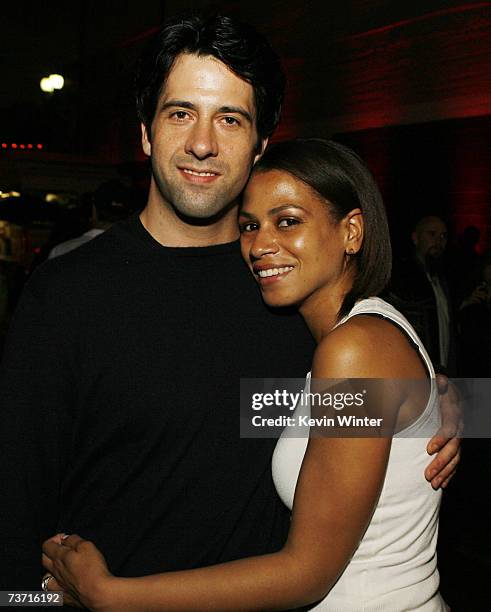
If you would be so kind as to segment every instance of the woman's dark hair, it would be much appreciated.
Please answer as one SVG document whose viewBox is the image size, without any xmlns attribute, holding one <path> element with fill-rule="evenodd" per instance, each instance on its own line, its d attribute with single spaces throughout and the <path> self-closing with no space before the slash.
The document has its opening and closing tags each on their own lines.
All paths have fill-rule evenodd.
<svg viewBox="0 0 491 612">
<path fill-rule="evenodd" d="M 384 206 L 380 193 L 373 177 L 363 161 L 352 151 L 346 147 L 337 143 L 320 139 L 299 139 L 277 143 L 270 147 L 254 168 L 254 173 L 275 170 L 285 171 L 302 181 L 327 202 L 328 210 L 337 223 L 355 208 L 361 208 L 364 220 L 364 240 L 360 251 L 354 256 L 350 256 L 351 264 L 357 267 L 352 288 L 345 297 L 339 312 L 340 317 L 348 313 L 357 300 L 379 294 L 385 287 L 390 279 L 391 267 L 391 249 L 388 225 Z"/>
<path fill-rule="evenodd" d="M 185 19 L 168 22 L 151 41 L 146 51 L 140 59 L 135 82 L 136 88 L 136 102 L 138 117 L 149 131 L 154 117 L 159 96 L 176 59 L 180 54 L 185 53 L 214 57 L 222 62 L 239 77 L 253 86 L 255 98 L 258 136 L 263 139 L 272 135 L 279 121 L 285 86 L 285 77 L 278 56 L 272 49 L 267 40 L 250 26 L 236 21 L 228 16 L 216 15 L 212 17 L 191 16 Z"/>
</svg>

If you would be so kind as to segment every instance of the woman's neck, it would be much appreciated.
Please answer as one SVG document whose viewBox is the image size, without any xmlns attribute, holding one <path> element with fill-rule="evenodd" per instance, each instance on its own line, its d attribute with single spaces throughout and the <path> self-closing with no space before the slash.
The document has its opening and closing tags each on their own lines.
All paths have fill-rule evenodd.
<svg viewBox="0 0 491 612">
<path fill-rule="evenodd" d="M 336 287 L 325 287 L 318 290 L 305 299 L 299 307 L 299 311 L 310 330 L 317 344 L 319 344 L 324 337 L 328 335 L 339 321 L 339 312 L 345 297 L 352 287 L 352 283 L 348 282 Z"/>
</svg>

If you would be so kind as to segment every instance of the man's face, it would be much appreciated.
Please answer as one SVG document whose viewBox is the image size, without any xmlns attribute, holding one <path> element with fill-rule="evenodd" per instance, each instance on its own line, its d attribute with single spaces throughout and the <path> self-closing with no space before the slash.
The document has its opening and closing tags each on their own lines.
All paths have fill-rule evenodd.
<svg viewBox="0 0 491 612">
<path fill-rule="evenodd" d="M 257 149 L 256 113 L 253 87 L 238 77 L 224 64 L 213 57 L 182 54 L 176 60 L 160 96 L 151 128 L 151 136 L 142 125 L 142 142 L 145 153 L 151 157 L 153 178 L 165 204 L 186 217 L 204 219 L 217 215 L 236 199 L 243 189 L 248 178 L 253 164 L 259 157 Z M 261 153 L 267 143 L 263 140 Z"/>
<path fill-rule="evenodd" d="M 418 253 L 422 258 L 431 258 L 436 259 L 442 256 L 446 247 L 447 241 L 447 228 L 444 222 L 437 217 L 428 217 L 419 223 L 415 231 L 412 235 L 412 238 Z"/>
</svg>

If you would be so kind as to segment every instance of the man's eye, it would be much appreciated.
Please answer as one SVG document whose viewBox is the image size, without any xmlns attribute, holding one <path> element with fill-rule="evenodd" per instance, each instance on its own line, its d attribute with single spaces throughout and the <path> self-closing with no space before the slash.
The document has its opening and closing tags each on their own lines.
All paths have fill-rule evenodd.
<svg viewBox="0 0 491 612">
<path fill-rule="evenodd" d="M 290 227 L 299 223 L 298 219 L 292 218 L 283 218 L 278 222 L 278 227 Z"/>
<path fill-rule="evenodd" d="M 258 223 L 254 223 L 250 222 L 252 223 L 248 223 L 242 224 L 240 226 L 240 231 L 243 233 L 255 231 L 258 227 Z"/>
<path fill-rule="evenodd" d="M 188 114 L 186 111 L 176 111 L 171 114 L 171 117 L 176 119 L 179 120 L 183 120 L 187 118 Z"/>
<path fill-rule="evenodd" d="M 226 116 L 222 118 L 222 121 L 227 125 L 233 126 L 236 125 L 240 125 L 240 123 L 237 118 L 230 116 Z"/>
</svg>

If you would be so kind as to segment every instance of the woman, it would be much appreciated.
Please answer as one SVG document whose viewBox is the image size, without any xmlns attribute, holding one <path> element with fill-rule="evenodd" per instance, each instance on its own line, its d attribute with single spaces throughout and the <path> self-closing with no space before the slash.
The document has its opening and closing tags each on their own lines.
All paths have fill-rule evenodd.
<svg viewBox="0 0 491 612">
<path fill-rule="evenodd" d="M 384 437 L 344 438 L 335 437 L 281 438 L 275 452 L 273 471 L 279 493 L 292 508 L 292 521 L 288 540 L 280 552 L 205 568 L 137 578 L 112 577 L 100 552 L 91 544 L 76 536 L 56 537 L 44 544 L 43 562 L 65 591 L 93 610 L 259 610 L 290 609 L 319 602 L 318 609 L 341 610 L 414 610 L 437 611 L 447 609 L 439 595 L 435 553 L 439 496 L 420 476 L 427 458 L 423 434 L 428 437 L 438 426 L 436 394 L 427 382 L 435 372 L 414 331 L 400 314 L 375 296 L 383 289 L 389 277 L 391 253 L 386 219 L 379 192 L 368 170 L 354 153 L 335 143 L 318 140 L 302 140 L 283 143 L 271 148 L 257 165 L 246 191 L 240 217 L 242 253 L 269 306 L 297 306 L 317 342 L 312 368 L 312 380 L 359 378 L 406 379 L 422 381 L 424 385 L 394 385 L 383 407 L 384 420 L 407 439 Z M 49 589 L 59 586 L 51 579 Z"/>
</svg>

